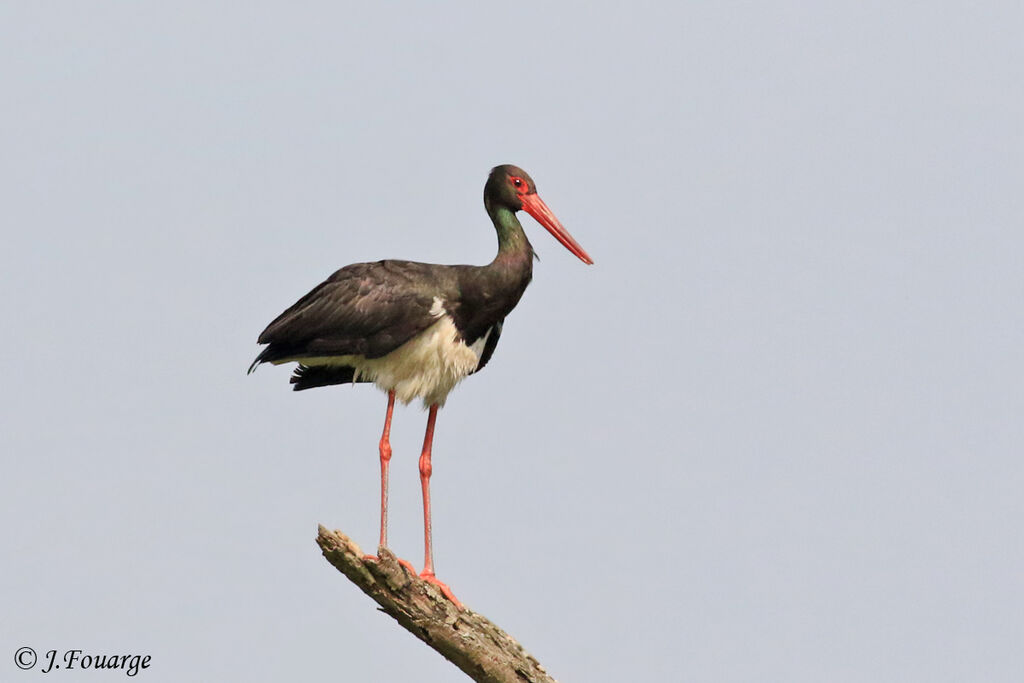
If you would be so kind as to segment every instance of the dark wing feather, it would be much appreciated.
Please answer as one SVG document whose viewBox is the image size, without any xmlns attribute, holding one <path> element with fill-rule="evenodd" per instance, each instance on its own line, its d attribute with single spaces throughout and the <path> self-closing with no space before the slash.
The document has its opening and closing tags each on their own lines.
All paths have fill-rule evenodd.
<svg viewBox="0 0 1024 683">
<path fill-rule="evenodd" d="M 257 340 L 268 345 L 254 362 L 253 367 L 260 363 L 326 356 L 361 355 L 371 358 L 384 356 L 438 320 L 431 312 L 434 297 L 444 297 L 452 279 L 445 267 L 402 261 L 383 261 L 372 263 L 353 264 L 340 269 L 272 321 Z"/>
<path fill-rule="evenodd" d="M 478 364 L 473 373 L 479 372 L 487 364 L 494 352 L 500 337 L 503 325 L 503 319 L 494 324 L 490 329 L 490 333 L 485 344 Z"/>
</svg>

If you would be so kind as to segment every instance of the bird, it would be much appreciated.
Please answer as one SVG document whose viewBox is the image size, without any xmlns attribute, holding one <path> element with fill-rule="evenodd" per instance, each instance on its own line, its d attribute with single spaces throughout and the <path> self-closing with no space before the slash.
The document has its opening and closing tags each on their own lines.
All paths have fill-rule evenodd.
<svg viewBox="0 0 1024 683">
<path fill-rule="evenodd" d="M 273 320 L 258 337 L 258 344 L 265 346 L 249 367 L 249 374 L 262 364 L 298 363 L 289 381 L 295 391 L 340 384 L 371 383 L 387 393 L 387 408 L 378 450 L 381 471 L 380 548 L 387 548 L 388 474 L 391 456 L 390 429 L 396 400 L 404 404 L 420 398 L 429 414 L 419 464 L 424 520 L 424 568 L 419 577 L 438 586 L 449 600 L 461 606 L 446 584 L 437 579 L 434 569 L 429 484 L 432 473 L 432 444 L 437 415 L 453 388 L 463 379 L 484 369 L 494 353 L 507 315 L 515 308 L 532 278 L 535 252 L 516 214 L 521 210 L 529 214 L 585 265 L 595 263 L 537 194 L 536 185 L 526 171 L 507 163 L 491 169 L 484 188 L 484 206 L 497 234 L 498 253 L 488 265 L 442 265 L 396 260 L 352 264 L 339 269 Z"/>
</svg>

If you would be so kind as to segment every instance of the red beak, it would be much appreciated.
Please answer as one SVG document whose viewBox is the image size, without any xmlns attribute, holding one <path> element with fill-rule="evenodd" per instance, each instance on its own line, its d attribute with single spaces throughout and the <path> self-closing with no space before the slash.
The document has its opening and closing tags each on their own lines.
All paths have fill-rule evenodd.
<svg viewBox="0 0 1024 683">
<path fill-rule="evenodd" d="M 520 195 L 522 203 L 522 208 L 543 226 L 564 246 L 586 264 L 594 264 L 592 259 L 567 231 L 553 213 L 537 194 Z"/>
</svg>

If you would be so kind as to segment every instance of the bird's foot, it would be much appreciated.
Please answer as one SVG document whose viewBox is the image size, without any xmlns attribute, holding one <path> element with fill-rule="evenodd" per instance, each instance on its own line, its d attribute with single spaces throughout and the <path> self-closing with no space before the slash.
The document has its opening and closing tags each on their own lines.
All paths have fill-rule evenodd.
<svg viewBox="0 0 1024 683">
<path fill-rule="evenodd" d="M 458 609 L 463 610 L 465 609 L 461 602 L 456 598 L 448 586 L 444 583 L 437 579 L 434 573 L 425 571 L 420 574 L 420 578 L 437 586 L 445 597 L 455 605 Z"/>
<path fill-rule="evenodd" d="M 441 590 L 442 594 L 460 610 L 465 609 L 461 602 L 456 598 L 449 587 L 444 583 L 436 578 L 436 575 L 432 572 L 424 571 L 418 575 L 421 579 L 430 583 L 436 586 Z M 413 576 L 417 576 L 417 573 L 411 562 L 397 557 L 394 558 Z M 368 554 L 363 554 L 363 561 L 379 562 L 379 556 Z"/>
<path fill-rule="evenodd" d="M 409 561 L 396 557 L 394 558 L 409 571 L 409 573 L 415 576 L 416 574 L 415 568 L 413 566 Z M 379 561 L 379 557 L 375 555 L 367 554 L 363 554 L 363 561 L 372 561 L 376 562 Z"/>
</svg>

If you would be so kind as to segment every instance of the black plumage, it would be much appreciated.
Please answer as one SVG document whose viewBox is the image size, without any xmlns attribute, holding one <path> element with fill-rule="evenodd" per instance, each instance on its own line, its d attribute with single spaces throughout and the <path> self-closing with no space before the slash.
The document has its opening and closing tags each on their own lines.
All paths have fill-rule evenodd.
<svg viewBox="0 0 1024 683">
<path fill-rule="evenodd" d="M 250 369 L 263 362 L 280 362 L 305 358 L 356 355 L 372 358 L 382 357 L 434 323 L 437 318 L 430 313 L 435 296 L 452 285 L 439 269 L 446 267 L 405 261 L 386 260 L 381 262 L 353 264 L 340 269 L 277 317 L 259 336 L 258 343 L 268 345 L 256 359 Z"/>
<path fill-rule="evenodd" d="M 438 321 L 438 310 L 450 316 L 458 333 L 458 340 L 470 347 L 486 334 L 487 338 L 475 371 L 482 369 L 492 356 L 500 336 L 502 321 L 517 303 L 532 277 L 532 253 L 524 257 L 499 259 L 488 266 L 450 266 L 391 260 L 349 265 L 337 271 L 271 322 L 257 340 L 267 345 L 250 366 L 250 372 L 261 363 L 300 362 L 291 380 L 294 390 L 354 382 L 355 368 L 344 364 L 304 366 L 302 360 L 359 355 L 368 359 L 383 358 Z"/>
</svg>

